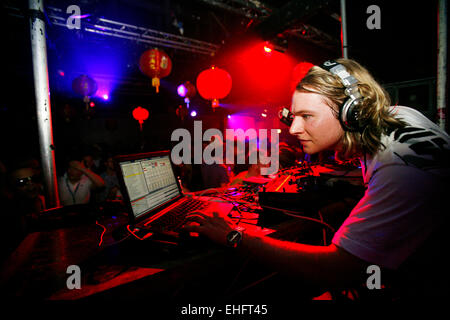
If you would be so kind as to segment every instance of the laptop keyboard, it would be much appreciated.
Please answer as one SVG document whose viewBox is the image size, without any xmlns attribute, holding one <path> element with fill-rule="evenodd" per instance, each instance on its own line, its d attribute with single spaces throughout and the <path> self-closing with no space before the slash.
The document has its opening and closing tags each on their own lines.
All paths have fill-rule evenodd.
<svg viewBox="0 0 450 320">
<path fill-rule="evenodd" d="M 151 225 L 152 229 L 163 231 L 175 231 L 182 226 L 185 221 L 186 215 L 190 212 L 203 209 L 208 206 L 206 202 L 190 198 L 186 198 L 188 199 L 168 212 L 158 219 L 152 222 Z"/>
</svg>

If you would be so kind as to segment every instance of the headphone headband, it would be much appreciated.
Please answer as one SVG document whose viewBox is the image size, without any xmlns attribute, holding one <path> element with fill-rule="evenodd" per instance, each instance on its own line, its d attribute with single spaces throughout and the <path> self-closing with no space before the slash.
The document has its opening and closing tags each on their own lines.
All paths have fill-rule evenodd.
<svg viewBox="0 0 450 320">
<path fill-rule="evenodd" d="M 323 63 L 320 67 L 339 77 L 344 86 L 347 88 L 354 86 L 358 83 L 357 79 L 351 75 L 349 73 L 345 67 L 341 64 L 338 63 L 333 60 L 328 60 Z"/>
<path fill-rule="evenodd" d="M 346 100 L 340 108 L 340 114 L 339 119 L 344 129 L 348 131 L 360 131 L 365 126 L 360 124 L 359 116 L 358 111 L 358 106 L 362 99 L 361 95 L 358 88 L 358 80 L 348 72 L 346 68 L 341 64 L 333 60 L 328 60 L 320 65 L 321 68 L 328 71 L 339 78 L 345 87 L 345 93 L 348 98 Z"/>
</svg>

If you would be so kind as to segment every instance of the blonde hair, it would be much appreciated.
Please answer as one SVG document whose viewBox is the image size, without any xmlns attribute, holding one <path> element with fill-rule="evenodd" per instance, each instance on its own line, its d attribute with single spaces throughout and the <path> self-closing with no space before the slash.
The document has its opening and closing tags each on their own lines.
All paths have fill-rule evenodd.
<svg viewBox="0 0 450 320">
<path fill-rule="evenodd" d="M 394 117 L 389 108 L 391 103 L 389 95 L 375 80 L 367 70 L 354 60 L 346 59 L 337 59 L 336 61 L 344 66 L 350 74 L 354 76 L 358 81 L 358 89 L 363 98 L 359 108 L 359 118 L 364 120 L 365 126 L 362 132 L 355 132 L 345 131 L 342 140 L 342 148 L 336 155 L 341 159 L 349 159 L 357 157 L 366 152 L 372 155 L 378 151 L 382 146 L 381 139 L 381 134 L 387 134 L 394 129 L 406 126 L 404 122 Z M 313 66 L 310 70 L 296 87 L 296 91 L 307 92 L 313 92 L 322 95 L 335 113 L 339 118 L 339 110 L 347 98 L 345 94 L 345 88 L 342 82 L 338 77 L 327 71 L 317 66 Z"/>
</svg>

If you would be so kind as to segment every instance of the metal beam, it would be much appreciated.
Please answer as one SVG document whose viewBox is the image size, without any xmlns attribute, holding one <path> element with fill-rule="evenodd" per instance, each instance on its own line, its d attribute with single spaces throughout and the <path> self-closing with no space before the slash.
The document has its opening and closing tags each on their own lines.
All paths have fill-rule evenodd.
<svg viewBox="0 0 450 320">
<path fill-rule="evenodd" d="M 346 11 L 346 0 L 340 0 L 341 16 L 341 31 L 342 51 L 342 57 L 346 59 L 348 59 L 348 53 L 347 34 L 347 30 Z"/>
<path fill-rule="evenodd" d="M 29 0 L 30 24 L 30 29 L 34 82 L 38 129 L 40 146 L 41 164 L 43 172 L 45 185 L 49 203 L 49 207 L 59 207 L 60 203 L 57 182 L 57 178 L 53 140 L 50 99 L 50 93 L 48 73 L 45 22 L 43 0 Z"/>
<path fill-rule="evenodd" d="M 329 0 L 306 0 L 302 1 L 294 0 L 289 2 L 274 12 L 267 18 L 257 25 L 254 30 L 262 36 L 265 40 L 269 40 L 291 28 L 294 24 L 299 22 L 306 17 L 313 14 L 318 10 L 328 4 Z"/>
<path fill-rule="evenodd" d="M 200 0 L 203 2 L 215 7 L 226 10 L 232 13 L 262 22 L 263 20 L 267 18 L 276 10 L 259 1 L 231 0 Z M 317 28 L 307 24 L 303 23 L 299 25 L 294 26 L 290 25 L 285 29 L 279 31 L 284 32 L 315 44 L 319 46 L 333 51 L 340 46 L 338 40 Z M 340 16 L 334 13 L 329 15 L 334 19 L 341 21 Z M 275 37 L 270 36 L 266 36 L 266 40 L 271 40 Z M 277 14 L 282 15 L 283 13 L 278 12 Z M 263 27 L 259 26 L 259 28 L 265 28 Z M 322 6 L 325 6 L 325 2 Z"/>
<path fill-rule="evenodd" d="M 96 18 L 93 22 L 82 20 L 81 25 L 81 29 L 85 32 L 129 40 L 140 43 L 150 44 L 155 46 L 166 47 L 212 56 L 216 53 L 220 46 L 212 43 L 168 33 L 152 29 L 134 25 L 112 20 L 103 18 Z M 51 24 L 62 27 L 67 28 L 65 13 L 61 9 L 53 7 L 48 7 L 48 17 Z"/>
<path fill-rule="evenodd" d="M 258 1 L 231 0 L 199 0 L 207 4 L 221 9 L 232 13 L 238 15 L 243 16 L 249 19 L 258 19 L 269 16 L 272 10 Z"/>
<path fill-rule="evenodd" d="M 302 39 L 313 43 L 323 48 L 333 51 L 340 47 L 339 41 L 334 37 L 310 25 L 304 24 L 300 24 L 297 28 L 289 30 L 288 33 L 292 35 Z"/>
<path fill-rule="evenodd" d="M 437 106 L 438 124 L 444 131 L 446 128 L 446 113 L 447 105 L 446 107 L 447 87 L 447 41 L 448 37 L 447 32 L 447 0 L 439 0 L 438 15 L 438 54 L 437 83 Z"/>
</svg>

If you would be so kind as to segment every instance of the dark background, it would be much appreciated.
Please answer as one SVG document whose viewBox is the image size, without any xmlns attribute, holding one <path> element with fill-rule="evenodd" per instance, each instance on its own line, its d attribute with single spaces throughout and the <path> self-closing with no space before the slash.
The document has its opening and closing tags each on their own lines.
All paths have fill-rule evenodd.
<svg viewBox="0 0 450 320">
<path fill-rule="evenodd" d="M 321 7 L 309 11 L 304 9 L 303 4 L 319 5 L 321 1 L 260 1 L 270 13 L 239 7 L 238 1 L 215 1 L 224 5 L 220 6 L 211 1 L 138 0 L 124 1 L 56 1 L 46 1 L 44 5 L 64 9 L 73 4 L 79 5 L 82 14 L 89 14 L 85 21 L 93 22 L 99 17 L 180 35 L 180 28 L 174 25 L 175 19 L 183 24 L 183 36 L 208 42 L 221 46 L 216 54 L 211 56 L 168 48 L 161 48 L 172 58 L 173 66 L 171 74 L 162 80 L 159 95 L 150 85 L 151 80 L 140 72 L 138 64 L 140 54 L 152 46 L 127 40 L 91 34 L 54 25 L 47 21 L 47 49 L 54 136 L 57 163 L 67 152 L 77 147 L 98 144 L 114 153 L 129 153 L 144 150 L 148 151 L 170 148 L 170 134 L 178 127 L 192 128 L 193 118 L 182 121 L 175 115 L 175 109 L 184 102 L 176 93 L 176 87 L 185 80 L 193 82 L 201 71 L 214 64 L 229 71 L 233 80 L 233 87 L 229 95 L 221 101 L 222 107 L 213 114 L 209 103 L 198 94 L 191 100 L 191 108 L 198 110 L 199 116 L 194 120 L 203 120 L 203 127 L 222 128 L 226 114 L 239 113 L 256 118 L 264 108 L 273 118 L 279 108 L 290 104 L 291 69 L 299 62 L 321 63 L 325 59 L 341 56 L 340 40 L 339 1 L 328 1 Z M 347 23 L 349 56 L 367 67 L 378 81 L 385 85 L 393 97 L 393 102 L 418 108 L 435 121 L 435 104 L 437 65 L 437 1 L 418 2 L 398 1 L 353 1 L 347 1 Z M 7 1 L 2 3 L 3 45 L 3 62 L 2 99 L 0 105 L 1 160 L 7 162 L 22 156 L 39 157 L 39 152 L 28 18 L 26 1 Z M 71 80 L 85 70 L 106 76 L 113 84 L 108 102 L 94 96 L 95 107 L 92 114 L 86 115 L 82 98 L 71 90 Z M 272 67 L 262 60 L 246 70 L 253 57 L 244 54 L 251 44 L 277 38 L 288 44 L 284 53 L 277 53 L 285 64 Z M 369 30 L 365 24 L 369 16 L 365 10 L 374 3 L 381 8 L 381 30 Z M 150 114 L 141 134 L 137 121 L 132 118 L 131 112 L 137 105 L 149 108 Z M 299 35 L 296 31 L 304 24 L 314 27 L 329 36 L 328 40 Z M 281 139 L 290 140 L 284 126 Z M 69 105 L 70 118 L 64 114 L 64 105 Z"/>
</svg>

